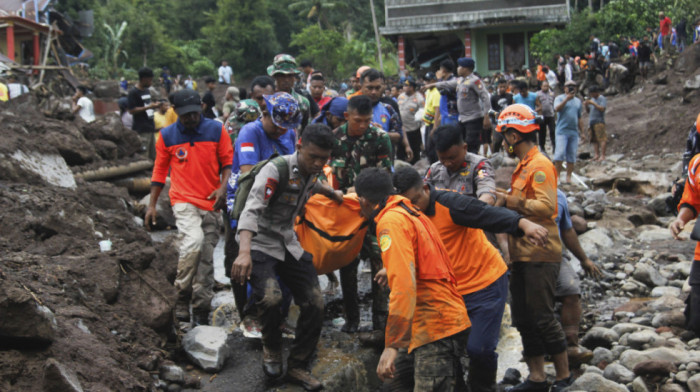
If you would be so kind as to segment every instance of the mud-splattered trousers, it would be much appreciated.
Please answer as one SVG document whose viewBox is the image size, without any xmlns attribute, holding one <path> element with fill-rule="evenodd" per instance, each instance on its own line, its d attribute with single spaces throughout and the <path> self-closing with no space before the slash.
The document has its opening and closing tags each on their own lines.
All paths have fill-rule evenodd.
<svg viewBox="0 0 700 392">
<path fill-rule="evenodd" d="M 176 220 L 176 224 L 181 238 L 176 278 L 174 284 L 181 298 L 187 299 L 191 296 L 192 305 L 193 309 L 209 310 L 213 292 L 214 279 L 213 264 L 213 251 L 219 239 L 220 218 L 216 212 L 203 210 L 189 203 L 176 203 L 172 208 Z"/>
<path fill-rule="evenodd" d="M 262 325 L 263 344 L 271 350 L 282 350 L 282 334 L 280 328 L 283 318 L 281 307 L 283 296 L 277 279 L 277 275 L 291 291 L 295 302 L 300 308 L 300 314 L 297 324 L 295 338 L 292 344 L 288 361 L 288 368 L 302 367 L 306 368 L 316 351 L 322 327 L 324 308 L 324 303 L 318 280 L 317 274 L 312 262 L 312 255 L 305 252 L 298 261 L 287 251 L 283 262 L 262 252 L 253 250 L 251 254 L 253 267 L 250 282 L 252 289 L 252 298 L 255 302 L 257 307 L 259 320 Z"/>
</svg>

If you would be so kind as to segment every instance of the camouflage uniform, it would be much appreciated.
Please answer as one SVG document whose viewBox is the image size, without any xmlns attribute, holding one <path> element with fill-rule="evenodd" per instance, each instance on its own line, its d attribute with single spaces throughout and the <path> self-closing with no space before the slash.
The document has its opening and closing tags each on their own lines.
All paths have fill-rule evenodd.
<svg viewBox="0 0 700 392">
<path fill-rule="evenodd" d="M 266 69 L 269 76 L 273 76 L 276 74 L 296 74 L 300 73 L 297 67 L 296 59 L 292 56 L 287 54 L 279 54 L 274 57 L 273 64 Z M 291 94 L 298 103 L 300 112 L 302 113 L 302 118 L 301 127 L 297 129 L 297 133 L 300 134 L 300 132 L 308 123 L 311 119 L 310 101 L 302 95 L 298 93 L 292 88 Z"/>
<path fill-rule="evenodd" d="M 369 127 L 362 136 L 356 138 L 347 135 L 347 123 L 333 131 L 336 141 L 332 152 L 330 165 L 339 189 L 345 192 L 354 185 L 354 180 L 361 170 L 368 167 L 383 167 L 390 171 L 392 170 L 391 143 L 387 133 L 373 126 Z M 357 271 L 360 258 L 370 259 L 373 278 L 382 267 L 381 256 L 375 236 L 368 232 L 359 257 L 349 265 L 341 269 L 341 284 L 346 315 L 346 331 L 353 331 L 347 328 L 357 327 L 359 321 L 359 306 L 357 280 Z M 372 279 L 372 291 L 373 302 L 372 309 L 374 330 L 384 330 L 388 313 L 388 289 L 381 287 Z"/>
</svg>

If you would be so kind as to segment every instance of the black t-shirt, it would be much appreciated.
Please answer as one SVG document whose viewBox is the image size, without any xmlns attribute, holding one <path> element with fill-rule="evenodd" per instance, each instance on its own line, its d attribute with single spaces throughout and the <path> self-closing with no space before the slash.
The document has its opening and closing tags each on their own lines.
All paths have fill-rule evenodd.
<svg viewBox="0 0 700 392">
<path fill-rule="evenodd" d="M 613 43 L 612 42 L 609 46 L 609 50 L 610 58 L 614 58 L 612 59 L 619 57 L 619 48 L 617 44 Z"/>
<path fill-rule="evenodd" d="M 207 91 L 202 98 L 202 103 L 206 104 L 207 106 L 206 110 L 203 111 L 203 116 L 207 118 L 213 119 L 216 117 L 214 113 L 213 109 L 215 106 L 215 99 L 212 92 L 211 91 Z"/>
<path fill-rule="evenodd" d="M 132 129 L 139 133 L 152 133 L 156 132 L 153 118 L 154 114 L 154 109 L 150 109 L 133 114 L 133 122 Z M 133 109 L 139 107 L 144 107 L 150 105 L 152 102 L 151 96 L 149 90 L 141 90 L 135 87 L 129 91 L 127 98 L 128 102 L 128 109 Z"/>
<path fill-rule="evenodd" d="M 640 45 L 638 49 L 638 58 L 640 62 L 650 62 L 650 58 L 652 53 L 651 48 L 647 45 Z"/>
</svg>

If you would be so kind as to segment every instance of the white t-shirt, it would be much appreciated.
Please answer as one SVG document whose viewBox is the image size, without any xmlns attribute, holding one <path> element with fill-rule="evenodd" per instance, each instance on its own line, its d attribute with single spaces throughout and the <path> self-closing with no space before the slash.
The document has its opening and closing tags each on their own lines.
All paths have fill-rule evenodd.
<svg viewBox="0 0 700 392">
<path fill-rule="evenodd" d="M 78 113 L 83 120 L 89 123 L 95 121 L 95 118 L 93 102 L 88 98 L 83 96 L 77 101 L 76 105 L 80 107 Z"/>
<path fill-rule="evenodd" d="M 556 74 L 550 69 L 548 73 L 546 74 L 546 78 L 551 88 L 554 88 L 558 83 L 558 79 Z"/>
<path fill-rule="evenodd" d="M 13 99 L 19 97 L 19 96 L 29 92 L 28 87 L 25 85 L 18 83 L 8 83 L 7 86 L 9 91 L 9 95 L 10 99 Z"/>
<path fill-rule="evenodd" d="M 221 82 L 225 82 L 226 84 L 230 84 L 231 82 L 231 78 L 233 74 L 233 71 L 231 67 L 227 65 L 228 66 L 220 66 L 218 70 L 219 76 L 219 81 Z"/>
</svg>

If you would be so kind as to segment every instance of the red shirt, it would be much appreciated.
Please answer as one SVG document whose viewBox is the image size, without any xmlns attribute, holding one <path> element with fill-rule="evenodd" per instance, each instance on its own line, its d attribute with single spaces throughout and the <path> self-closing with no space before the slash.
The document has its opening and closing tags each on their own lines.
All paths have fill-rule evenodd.
<svg viewBox="0 0 700 392">
<path fill-rule="evenodd" d="M 662 36 L 665 36 L 671 33 L 671 19 L 668 17 L 666 17 L 660 21 L 660 31 Z"/>
<path fill-rule="evenodd" d="M 314 98 L 315 101 L 320 109 L 333 98 L 329 96 L 322 96 L 321 98 L 317 100 Z"/>
<path fill-rule="evenodd" d="M 215 200 L 207 200 L 207 197 L 221 185 L 220 173 L 223 169 L 231 167 L 233 158 L 233 150 L 229 135 L 221 126 L 219 122 L 202 117 L 200 124 L 194 131 L 187 132 L 180 121 L 162 129 L 156 145 L 156 157 L 152 177 L 152 185 L 164 185 L 170 169 L 171 186 L 169 193 L 172 205 L 179 203 L 189 203 L 203 210 L 212 211 Z"/>
</svg>

